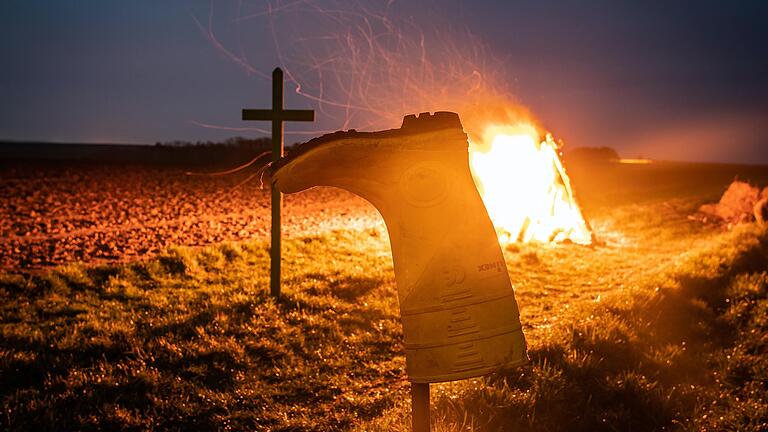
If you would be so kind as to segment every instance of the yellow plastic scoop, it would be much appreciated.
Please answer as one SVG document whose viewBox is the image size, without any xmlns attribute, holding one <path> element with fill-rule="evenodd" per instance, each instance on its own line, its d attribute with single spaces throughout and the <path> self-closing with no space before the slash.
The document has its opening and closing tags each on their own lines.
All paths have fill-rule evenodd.
<svg viewBox="0 0 768 432">
<path fill-rule="evenodd" d="M 347 190 L 371 202 L 382 215 L 389 232 L 405 340 L 407 371 L 411 382 L 426 383 L 463 379 L 487 374 L 499 368 L 521 365 L 527 361 L 526 343 L 522 332 L 516 300 L 496 234 L 470 173 L 467 138 L 457 114 L 449 112 L 406 116 L 400 129 L 367 133 L 351 131 L 329 134 L 303 144 L 271 167 L 272 178 L 279 190 L 285 193 L 294 193 L 316 186 L 332 186 Z"/>
</svg>

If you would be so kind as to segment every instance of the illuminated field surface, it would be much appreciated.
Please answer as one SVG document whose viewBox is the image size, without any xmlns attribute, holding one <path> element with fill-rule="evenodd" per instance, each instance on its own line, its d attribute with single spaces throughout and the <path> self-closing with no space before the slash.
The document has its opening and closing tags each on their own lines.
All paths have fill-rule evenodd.
<svg viewBox="0 0 768 432">
<path fill-rule="evenodd" d="M 94 262 L 128 261 L 153 255 L 169 244 L 196 246 L 236 240 L 269 238 L 269 189 L 262 188 L 258 178 L 247 181 L 252 171 L 225 177 L 189 176 L 181 169 L 101 164 L 6 163 L 7 167 L 0 167 L 0 266 L 2 270 L 27 272 L 75 261 Z M 284 234 L 289 237 L 352 226 L 371 226 L 379 223 L 378 214 L 361 199 L 338 189 L 320 189 L 285 198 Z"/>
<path fill-rule="evenodd" d="M 408 430 L 410 402 L 391 257 L 385 229 L 371 206 L 349 195 L 327 189 L 287 198 L 283 297 L 278 302 L 268 297 L 267 200 L 254 184 L 234 187 L 236 180 L 190 179 L 174 174 L 130 170 L 101 172 L 57 168 L 60 177 L 40 177 L 25 171 L 3 178 L 3 185 L 29 191 L 24 195 L 3 190 L 16 200 L 4 200 L 3 237 L 2 263 L 6 270 L 35 269 L 31 273 L 1 277 L 0 374 L 2 405 L 0 429 L 87 429 Z M 765 186 L 768 170 L 764 167 L 668 163 L 568 165 L 575 192 L 598 240 L 594 245 L 525 243 L 505 245 L 507 266 L 516 290 L 531 356 L 530 365 L 480 379 L 432 385 L 434 430 L 750 430 L 768 428 L 768 231 L 752 223 L 727 229 L 688 219 L 701 203 L 715 201 L 735 176 Z M 69 255 L 45 255 L 56 235 L 72 240 L 71 255 L 87 261 L 106 259 L 114 263 L 49 265 L 68 260 Z M 114 243 L 107 256 L 82 251 L 77 241 L 98 252 L 100 242 Z M 148 259 L 136 260 L 142 249 L 163 249 Z M 170 243 L 211 246 L 163 248 Z M 43 250 L 43 254 L 22 250 L 26 245 Z M 38 216 L 20 217 L 32 208 Z"/>
</svg>

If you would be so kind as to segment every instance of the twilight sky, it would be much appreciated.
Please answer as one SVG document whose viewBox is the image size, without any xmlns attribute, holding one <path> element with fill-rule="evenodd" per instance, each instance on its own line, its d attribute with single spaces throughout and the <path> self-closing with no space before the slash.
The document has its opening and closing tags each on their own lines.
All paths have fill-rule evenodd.
<svg viewBox="0 0 768 432">
<path fill-rule="evenodd" d="M 760 1 L 469 1 L 429 1 L 414 5 L 415 1 L 206 1 L 6 0 L 0 8 L 0 140 L 148 143 L 173 140 L 220 140 L 234 135 L 261 136 L 259 131 L 209 128 L 201 124 L 232 128 L 268 128 L 267 124 L 241 122 L 240 108 L 267 108 L 270 100 L 269 72 L 279 64 L 303 87 L 297 95 L 295 82 L 286 83 L 288 107 L 317 109 L 317 123 L 288 125 L 286 130 L 304 134 L 287 136 L 287 144 L 339 128 L 396 127 L 389 118 L 380 122 L 373 111 L 357 112 L 374 85 L 387 81 L 386 64 L 402 79 L 404 63 L 418 63 L 421 41 L 425 39 L 426 55 L 433 64 L 460 63 L 468 56 L 483 74 L 492 74 L 551 131 L 571 146 L 612 146 L 627 158 L 640 155 L 660 159 L 768 163 L 768 8 L 768 2 Z M 425 79 L 445 83 L 457 78 L 439 71 L 431 76 L 413 75 L 409 82 Z M 369 106 L 389 107 L 396 95 L 386 101 L 366 100 Z M 380 88 L 379 95 L 392 94 L 392 88 Z M 405 113 L 388 108 L 394 118 Z M 383 52 L 387 63 L 375 56 Z"/>
</svg>

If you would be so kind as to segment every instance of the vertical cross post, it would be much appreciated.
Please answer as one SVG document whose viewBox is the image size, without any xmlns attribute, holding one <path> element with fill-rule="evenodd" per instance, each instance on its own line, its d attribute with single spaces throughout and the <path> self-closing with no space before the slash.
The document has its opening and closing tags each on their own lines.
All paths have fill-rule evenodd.
<svg viewBox="0 0 768 432">
<path fill-rule="evenodd" d="M 281 288 L 281 225 L 282 203 L 282 194 L 273 183 L 271 186 L 271 229 L 270 268 L 270 291 L 272 296 L 279 297 Z M 284 141 L 283 137 L 284 129 L 284 125 L 282 120 L 279 116 L 275 115 L 272 119 L 271 131 L 272 135 L 272 163 L 277 161 L 284 155 Z M 273 112 L 280 112 L 283 108 L 283 73 L 280 68 L 276 68 L 273 72 L 272 93 L 272 108 Z"/>
<path fill-rule="evenodd" d="M 283 71 L 279 68 L 275 68 L 273 72 L 272 95 L 272 109 L 242 109 L 242 120 L 271 121 L 272 125 L 271 131 L 272 135 L 272 162 L 278 161 L 283 155 L 284 145 L 283 137 L 285 121 L 314 121 L 314 110 L 283 110 Z M 272 296 L 279 297 L 281 290 L 280 286 L 281 272 L 281 221 L 282 195 L 273 184 L 271 188 L 271 237 L 270 260 L 270 291 Z"/>
</svg>

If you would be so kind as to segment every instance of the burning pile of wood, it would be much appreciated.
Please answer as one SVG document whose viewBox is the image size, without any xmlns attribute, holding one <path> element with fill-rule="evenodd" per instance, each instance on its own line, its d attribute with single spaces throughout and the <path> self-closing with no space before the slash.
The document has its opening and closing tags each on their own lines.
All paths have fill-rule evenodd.
<svg viewBox="0 0 768 432">
<path fill-rule="evenodd" d="M 698 218 L 704 222 L 710 222 L 721 223 L 730 225 L 744 223 L 757 222 L 764 225 L 768 219 L 768 187 L 761 190 L 760 188 L 741 181 L 735 180 L 730 185 L 718 203 L 705 204 L 700 207 Z"/>
</svg>

